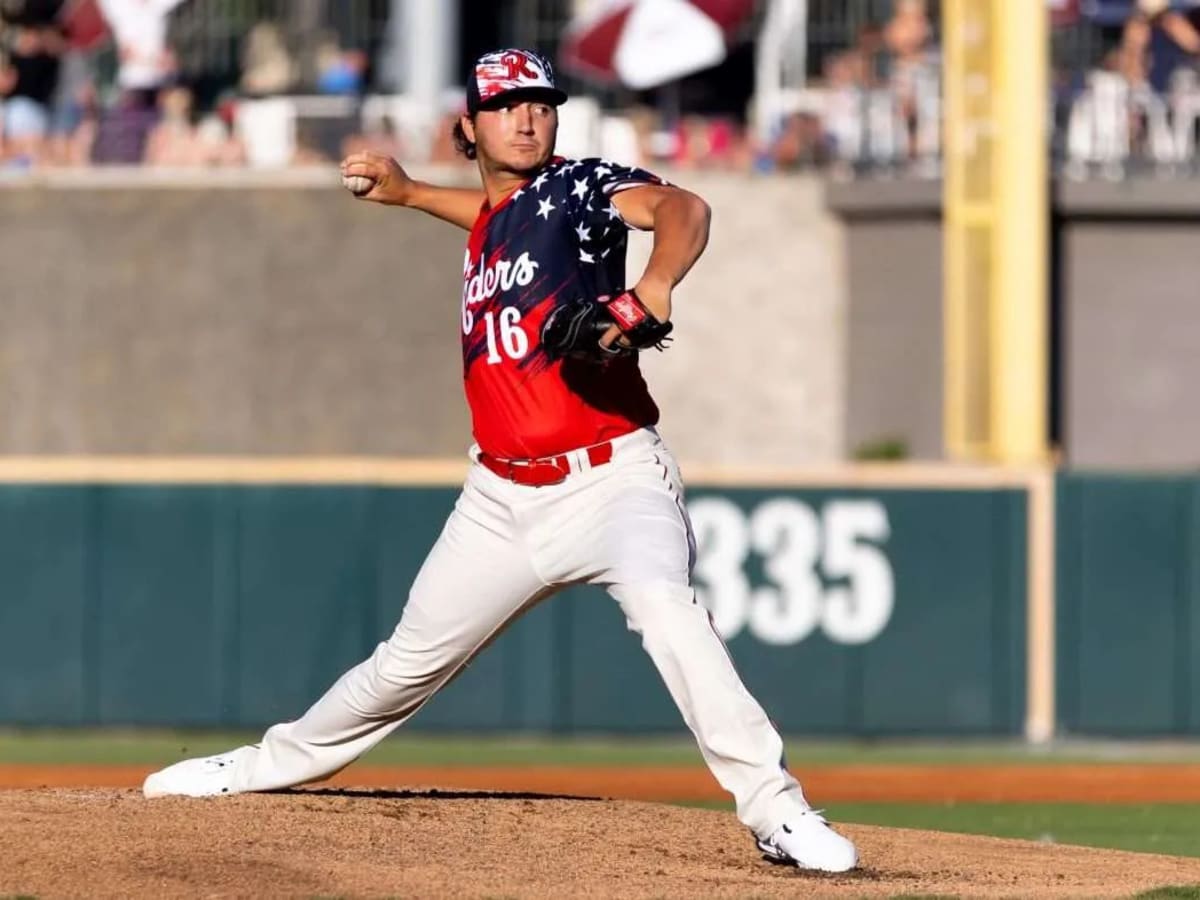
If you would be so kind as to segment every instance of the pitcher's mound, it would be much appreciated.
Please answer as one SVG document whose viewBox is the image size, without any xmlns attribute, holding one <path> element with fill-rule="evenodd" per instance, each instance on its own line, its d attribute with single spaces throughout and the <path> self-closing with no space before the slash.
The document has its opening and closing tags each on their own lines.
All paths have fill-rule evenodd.
<svg viewBox="0 0 1200 900">
<path fill-rule="evenodd" d="M 653 804 L 522 794 L 334 789 L 194 800 L 145 800 L 134 790 L 0 790 L 0 895 L 118 897 L 404 896 L 409 897 L 728 897 L 916 895 L 1121 897 L 1161 885 L 1200 883 L 1200 860 L 868 826 L 840 826 L 859 846 L 863 869 L 845 876 L 820 875 L 764 862 L 733 814 Z"/>
</svg>

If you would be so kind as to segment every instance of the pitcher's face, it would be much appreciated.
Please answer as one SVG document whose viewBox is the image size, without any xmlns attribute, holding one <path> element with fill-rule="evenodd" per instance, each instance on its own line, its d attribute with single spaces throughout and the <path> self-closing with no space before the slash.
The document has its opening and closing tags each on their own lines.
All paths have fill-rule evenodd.
<svg viewBox="0 0 1200 900">
<path fill-rule="evenodd" d="M 516 99 L 495 109 L 481 109 L 472 120 L 464 117 L 462 124 L 467 137 L 475 143 L 478 156 L 481 162 L 493 171 L 505 171 L 523 175 L 538 170 L 549 161 L 554 151 L 558 121 L 556 107 L 548 103 L 527 99 Z"/>
</svg>

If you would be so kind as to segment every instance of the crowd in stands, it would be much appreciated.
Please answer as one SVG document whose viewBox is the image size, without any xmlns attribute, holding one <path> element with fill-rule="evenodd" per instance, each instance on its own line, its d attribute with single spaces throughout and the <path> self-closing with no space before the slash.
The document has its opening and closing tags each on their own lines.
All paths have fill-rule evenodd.
<svg viewBox="0 0 1200 900">
<path fill-rule="evenodd" d="M 1060 139 L 1057 149 L 1067 176 L 1085 177 L 1095 174 L 1121 178 L 1131 170 L 1150 169 L 1173 174 L 1197 169 L 1196 141 L 1200 107 L 1200 0 L 1132 0 L 1133 8 L 1120 24 L 1119 38 L 1094 67 L 1076 79 L 1061 78 L 1056 91 L 1060 124 Z"/>
<path fill-rule="evenodd" d="M 315 116 L 286 148 L 262 148 L 262 135 L 272 132 L 270 98 L 297 95 L 363 99 L 370 61 L 363 49 L 342 47 L 334 35 L 316 43 L 301 60 L 277 23 L 262 21 L 249 28 L 240 43 L 237 83 L 201 103 L 188 78 L 181 75 L 167 24 L 182 0 L 0 0 L 0 166 L 17 169 L 106 163 L 193 167 L 235 166 L 262 160 L 293 165 L 333 160 L 341 154 L 369 147 L 444 163 L 456 159 L 449 133 L 460 106 L 447 103 L 436 124 L 421 135 L 397 127 L 395 115 L 362 116 L 362 104 L 344 107 L 361 126 L 347 130 Z M 898 0 L 892 20 L 863 30 L 855 46 L 830 56 L 825 64 L 826 108 L 804 108 L 781 116 L 764 139 L 741 116 L 667 115 L 651 105 L 623 111 L 643 163 L 689 168 L 778 170 L 821 164 L 835 157 L 838 145 L 850 143 L 848 122 L 860 104 L 852 92 L 892 84 L 904 115 L 915 118 L 917 73 L 932 64 L 931 29 L 923 0 Z M 413 140 L 430 140 L 431 146 L 413 147 Z"/>
<path fill-rule="evenodd" d="M 247 162 L 247 141 L 236 126 L 239 106 L 259 98 L 284 94 L 299 86 L 298 68 L 275 25 L 265 21 L 250 29 L 242 46 L 240 80 L 202 110 L 187 79 L 179 77 L 177 57 L 168 39 L 169 16 L 184 0 L 0 0 L 0 167 L 17 169 L 96 164 L 142 164 L 181 167 L 239 166 Z M 315 44 L 313 92 L 358 98 L 364 90 L 365 53 L 344 49 L 331 37 Z M 286 163 L 325 162 L 328 156 L 301 144 L 290 153 Z M 107 79 L 100 75 L 106 56 L 111 57 L 114 70 Z"/>
<path fill-rule="evenodd" d="M 767 148 L 775 168 L 789 169 L 810 165 L 825 165 L 848 172 L 856 166 L 870 163 L 935 168 L 939 152 L 940 105 L 940 56 L 926 0 L 895 0 L 891 17 L 884 22 L 863 24 L 850 47 L 825 54 L 821 60 L 821 78 L 808 106 L 783 116 L 779 137 Z"/>
<path fill-rule="evenodd" d="M 457 160 L 449 135 L 462 101 L 448 101 L 424 131 L 405 126 L 409 117 L 387 109 L 367 116 L 372 60 L 363 48 L 343 46 L 333 30 L 308 45 L 302 56 L 277 22 L 259 21 L 238 38 L 237 76 L 219 92 L 201 95 L 181 70 L 168 25 L 181 0 L 0 0 L 0 170 L 113 163 L 197 167 L 324 164 L 356 150 L 375 148 L 401 158 L 448 162 Z M 745 116 L 667 115 L 653 105 L 620 112 L 641 162 L 682 168 L 781 171 L 823 166 L 845 174 L 868 168 L 938 174 L 941 137 L 940 49 L 929 0 L 893 0 L 889 18 L 862 26 L 841 46 L 830 46 L 815 54 L 808 86 L 764 128 L 753 128 Z M 1123 7 L 1116 38 L 1099 61 L 1078 74 L 1057 73 L 1062 153 L 1083 162 L 1130 153 L 1140 143 L 1177 157 L 1182 143 L 1194 151 L 1194 128 L 1181 126 L 1186 97 L 1200 96 L 1195 62 L 1200 56 L 1200 0 L 1108 0 Z M 295 108 L 275 105 L 272 99 L 300 96 L 344 100 L 298 121 Z M 1050 0 L 1052 7 L 1079 7 L 1080 0 Z M 284 118 L 292 136 L 281 144 L 278 137 Z"/>
</svg>

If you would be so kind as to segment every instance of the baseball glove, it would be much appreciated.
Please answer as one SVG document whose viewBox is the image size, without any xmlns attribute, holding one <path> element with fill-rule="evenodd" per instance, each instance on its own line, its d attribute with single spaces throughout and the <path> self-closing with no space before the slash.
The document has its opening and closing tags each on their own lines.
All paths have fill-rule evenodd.
<svg viewBox="0 0 1200 900">
<path fill-rule="evenodd" d="M 593 300 L 582 299 L 556 306 L 543 323 L 540 334 L 542 347 L 551 359 L 575 358 L 591 361 L 601 361 L 635 354 L 642 349 L 664 349 L 674 325 L 670 322 L 659 322 L 633 291 L 629 290 L 614 297 L 603 296 Z M 601 346 L 600 340 L 609 328 L 616 324 L 622 333 L 609 347 Z"/>
</svg>

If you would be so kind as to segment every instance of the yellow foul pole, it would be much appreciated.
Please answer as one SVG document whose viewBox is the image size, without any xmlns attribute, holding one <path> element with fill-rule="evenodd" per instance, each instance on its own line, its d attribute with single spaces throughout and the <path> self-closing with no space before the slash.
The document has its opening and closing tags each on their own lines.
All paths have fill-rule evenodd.
<svg viewBox="0 0 1200 900">
<path fill-rule="evenodd" d="M 1045 0 L 943 0 L 945 127 L 944 234 L 945 444 L 952 458 L 1015 463 L 1040 462 L 1047 457 L 1048 312 L 1047 145 L 1045 130 L 1048 107 L 1048 16 Z"/>
<path fill-rule="evenodd" d="M 994 162 L 999 191 L 994 245 L 997 259 L 1003 263 L 993 272 L 992 343 L 996 363 L 993 399 L 993 455 L 1004 462 L 1036 462 L 1046 459 L 1048 386 L 1048 145 L 1045 132 L 1048 115 L 1048 4 L 1043 0 L 994 0 L 1005 12 L 997 18 L 997 118 L 1002 137 Z"/>
</svg>

